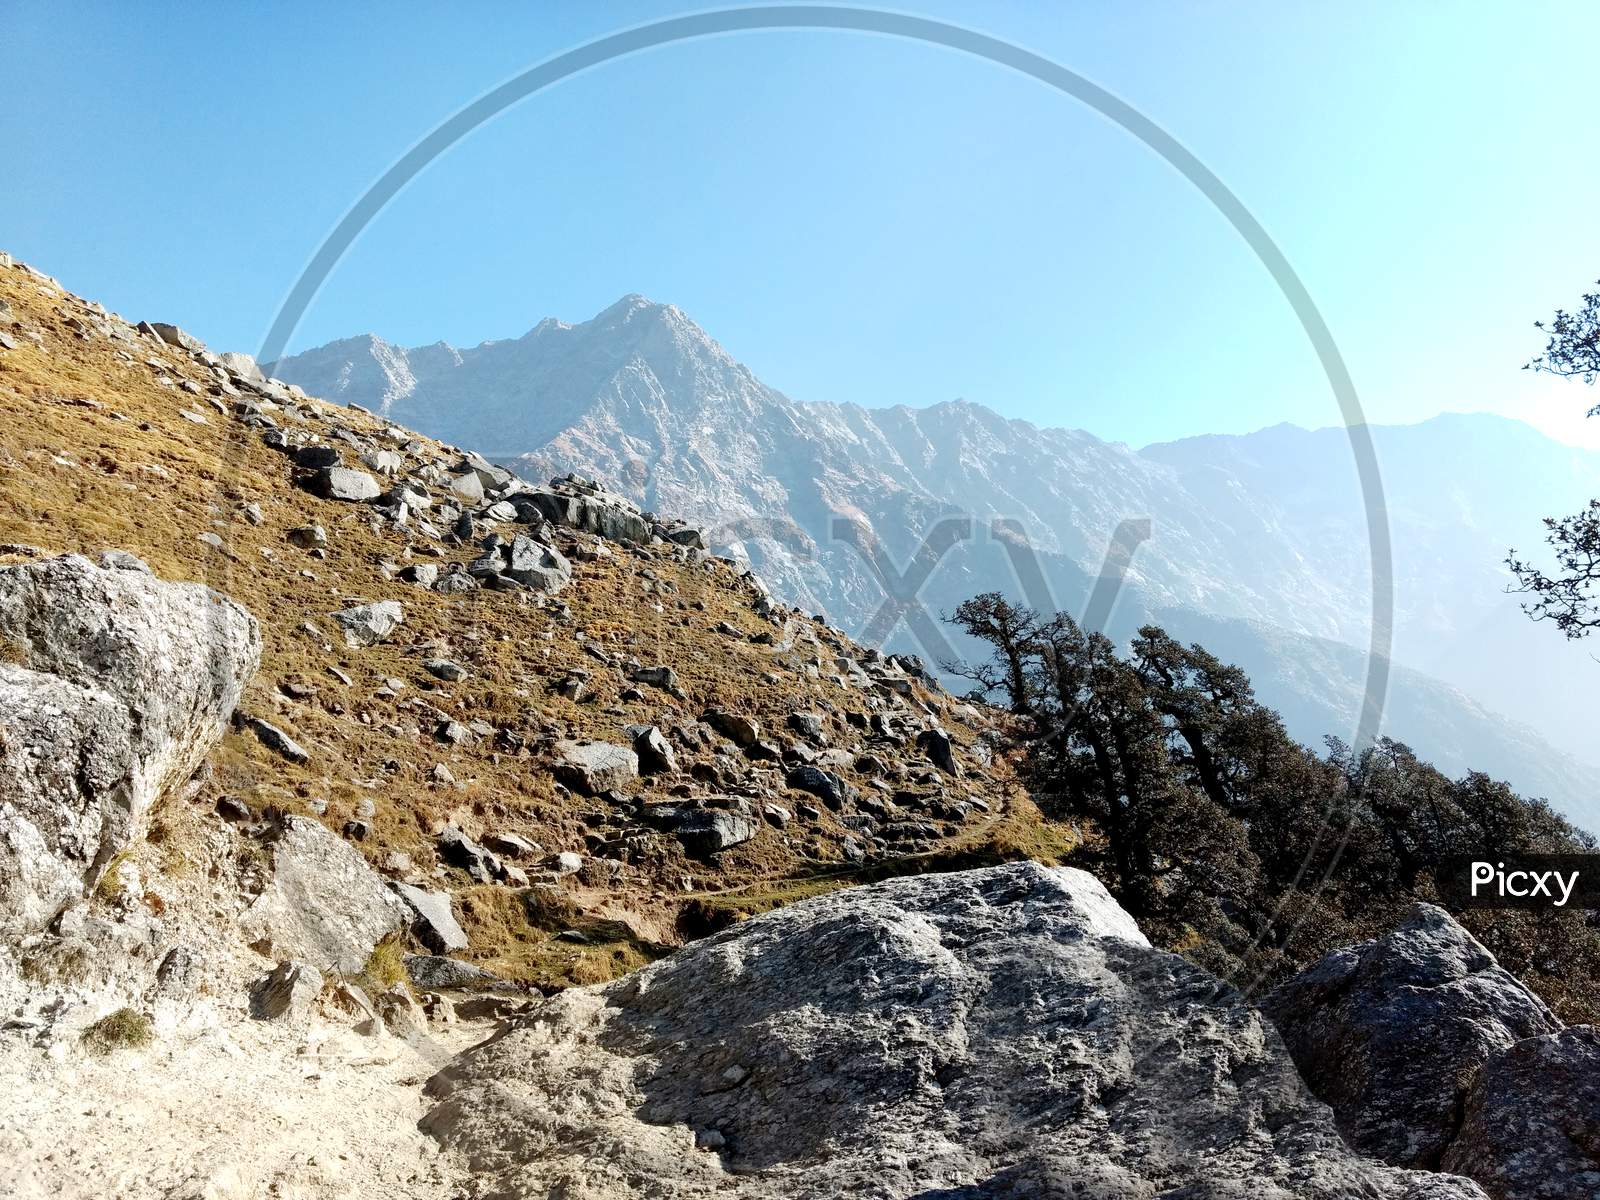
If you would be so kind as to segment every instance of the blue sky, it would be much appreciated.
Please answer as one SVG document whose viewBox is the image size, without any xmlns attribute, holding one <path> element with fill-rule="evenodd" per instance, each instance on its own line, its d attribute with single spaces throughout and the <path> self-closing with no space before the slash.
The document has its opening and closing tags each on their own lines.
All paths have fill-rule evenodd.
<svg viewBox="0 0 1600 1200">
<path fill-rule="evenodd" d="M 436 161 L 367 229 L 306 316 L 296 348 L 367 330 L 404 344 L 518 336 L 547 314 L 580 321 L 632 290 L 680 305 L 768 382 L 797 398 L 919 405 L 960 396 L 1042 424 L 1078 426 L 1136 444 L 1202 432 L 1335 423 L 1338 413 L 1304 338 L 1264 269 L 1195 190 L 1140 144 L 1079 104 L 1000 68 L 938 49 L 848 33 L 743 34 L 652 51 L 596 68 L 503 114 Z M 1600 277 L 1600 155 L 1593 153 L 1593 52 L 1600 16 L 1595 5 L 920 4 L 904 10 L 970 25 L 1052 57 L 1120 95 L 1175 135 L 1234 190 L 1284 249 L 1332 326 L 1372 419 L 1411 422 L 1448 409 L 1504 411 L 1569 440 L 1600 446 L 1600 421 L 1582 422 L 1583 389 L 1516 370 L 1540 345 L 1529 324 Z M 550 55 L 613 29 L 704 6 L 641 3 L 493 5 L 52 6 L 34 1 L 9 8 L 0 245 L 128 316 L 176 320 L 219 348 L 256 349 L 301 267 L 359 194 L 428 130 L 489 87 Z"/>
</svg>

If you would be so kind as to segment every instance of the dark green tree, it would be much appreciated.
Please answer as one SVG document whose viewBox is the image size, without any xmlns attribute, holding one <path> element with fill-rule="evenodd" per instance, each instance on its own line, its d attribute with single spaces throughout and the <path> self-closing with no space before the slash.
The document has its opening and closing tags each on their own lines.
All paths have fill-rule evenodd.
<svg viewBox="0 0 1600 1200">
<path fill-rule="evenodd" d="M 1541 801 L 1524 799 L 1505 784 L 1474 771 L 1452 780 L 1397 740 L 1384 738 L 1358 751 L 1331 737 L 1321 755 L 1292 739 L 1275 712 L 1258 702 L 1246 674 L 1196 645 L 1183 645 L 1156 626 L 1141 628 L 1125 652 L 1063 615 L 1044 617 L 990 592 L 960 607 L 952 620 L 988 647 L 988 659 L 961 672 L 1016 714 L 1023 777 L 1046 815 L 1078 824 L 1085 835 L 1072 860 L 1096 872 L 1153 939 L 1181 950 L 1220 975 L 1271 983 L 1330 950 L 1386 932 L 1415 900 L 1440 902 L 1439 873 L 1461 856 L 1587 850 L 1596 845 Z M 1537 913 L 1474 910 L 1457 916 L 1567 1019 L 1591 1021 L 1600 1015 L 1600 933 L 1580 911 Z"/>
</svg>

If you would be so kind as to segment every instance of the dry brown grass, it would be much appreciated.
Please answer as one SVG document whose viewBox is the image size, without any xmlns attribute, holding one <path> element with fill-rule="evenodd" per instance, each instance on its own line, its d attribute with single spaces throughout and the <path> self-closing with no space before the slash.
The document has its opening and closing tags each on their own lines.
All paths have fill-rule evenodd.
<svg viewBox="0 0 1600 1200">
<path fill-rule="evenodd" d="M 606 982 L 666 954 L 672 947 L 643 938 L 628 921 L 588 913 L 572 896 L 552 886 L 517 890 L 491 886 L 468 889 L 457 896 L 463 923 L 474 945 L 463 957 L 508 979 L 548 992 L 567 986 Z"/>
<path fill-rule="evenodd" d="M 408 978 L 405 965 L 405 947 L 399 937 L 389 937 L 378 943 L 353 981 L 369 996 L 376 996 Z"/>
</svg>

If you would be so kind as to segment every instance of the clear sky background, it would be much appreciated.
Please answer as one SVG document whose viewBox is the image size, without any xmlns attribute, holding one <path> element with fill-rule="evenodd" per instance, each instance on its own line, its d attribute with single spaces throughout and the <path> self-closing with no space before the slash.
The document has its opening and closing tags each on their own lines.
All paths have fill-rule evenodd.
<svg viewBox="0 0 1600 1200">
<path fill-rule="evenodd" d="M 796 398 L 921 405 L 961 396 L 1042 424 L 1077 426 L 1133 445 L 1196 433 L 1335 423 L 1339 415 L 1304 337 L 1264 269 L 1197 192 L 1143 146 L 1076 102 L 986 63 L 943 50 L 848 33 L 752 33 L 656 50 L 597 68 L 509 111 L 434 163 L 367 230 L 308 313 L 292 349 L 367 331 L 406 345 L 519 336 L 545 315 L 582 321 L 630 291 L 678 304 L 764 379 Z M 1593 112 L 1600 5 L 1572 4 L 954 4 L 922 1 L 904 9 L 969 25 L 1052 57 L 1120 95 L 1175 135 L 1237 193 L 1284 249 L 1332 327 L 1372 420 L 1409 423 L 1446 410 L 1496 410 L 1571 441 L 1600 446 L 1600 420 L 1582 421 L 1586 389 L 1517 370 L 1542 344 L 1531 323 L 1600 278 L 1600 163 Z M 432 127 L 485 90 L 550 55 L 616 28 L 704 6 L 675 4 L 146 6 L 13 0 L 3 14 L 7 88 L 0 114 L 0 245 L 129 317 L 176 320 L 215 347 L 255 351 L 299 271 L 360 192 Z"/>
</svg>

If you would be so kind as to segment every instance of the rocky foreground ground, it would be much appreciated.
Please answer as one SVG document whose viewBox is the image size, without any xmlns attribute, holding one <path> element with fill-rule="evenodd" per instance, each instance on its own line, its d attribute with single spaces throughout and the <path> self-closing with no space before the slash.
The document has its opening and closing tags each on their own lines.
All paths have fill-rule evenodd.
<svg viewBox="0 0 1600 1200">
<path fill-rule="evenodd" d="M 427 1197 L 870 1197 L 893 1200 L 1304 1198 L 1562 1200 L 1600 1196 L 1600 1119 L 1594 1030 L 1562 1024 L 1443 911 L 1421 905 L 1389 936 L 1335 953 L 1264 998 L 1248 998 L 1148 940 L 1092 876 L 1031 861 L 957 870 L 1002 858 L 1045 858 L 1083 833 L 1044 821 L 1008 774 L 1003 717 L 945 696 L 909 661 L 883 658 L 774 601 L 742 565 L 707 555 L 694 533 L 575 479 L 536 485 L 363 413 L 321 406 L 167 326 L 131 326 L 0 257 L 0 822 L 0 1194 L 30 1197 Z"/>
</svg>

